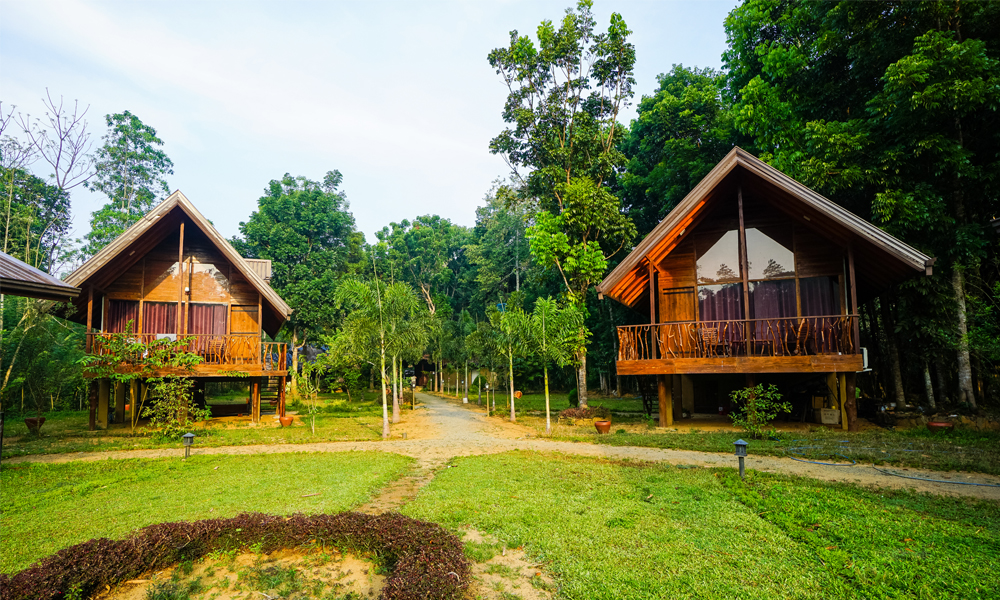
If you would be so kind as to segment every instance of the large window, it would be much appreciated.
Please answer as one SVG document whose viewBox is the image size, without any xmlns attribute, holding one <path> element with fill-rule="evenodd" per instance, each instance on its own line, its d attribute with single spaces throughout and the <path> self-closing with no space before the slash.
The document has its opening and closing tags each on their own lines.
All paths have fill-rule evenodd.
<svg viewBox="0 0 1000 600">
<path fill-rule="evenodd" d="M 109 333 L 121 333 L 125 332 L 128 325 L 131 321 L 131 332 L 138 332 L 139 301 L 119 300 L 112 299 L 108 301 L 108 312 L 105 327 L 105 331 Z"/>
<path fill-rule="evenodd" d="M 194 335 L 203 335 L 207 334 L 226 335 L 226 323 L 228 307 L 224 304 L 207 304 L 191 303 L 188 307 L 188 333 Z"/>
<path fill-rule="evenodd" d="M 802 316 L 832 316 L 841 314 L 840 287 L 838 278 L 832 276 L 804 278 L 800 280 L 800 288 Z"/>
<path fill-rule="evenodd" d="M 148 301 L 143 303 L 143 333 L 150 334 L 177 334 L 177 303 L 169 302 L 150 302 Z"/>
</svg>

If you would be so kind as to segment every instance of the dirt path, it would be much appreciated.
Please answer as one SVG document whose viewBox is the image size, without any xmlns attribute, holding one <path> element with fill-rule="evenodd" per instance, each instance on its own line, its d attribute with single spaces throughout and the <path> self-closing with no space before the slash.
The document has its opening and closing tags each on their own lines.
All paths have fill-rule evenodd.
<svg viewBox="0 0 1000 600">
<path fill-rule="evenodd" d="M 404 504 L 453 457 L 498 453 L 519 449 L 580 455 L 622 460 L 653 461 L 687 465 L 736 467 L 736 460 L 732 455 L 691 451 L 551 441 L 537 438 L 533 429 L 486 418 L 481 412 L 427 394 L 418 394 L 418 399 L 428 409 L 406 414 L 404 423 L 394 426 L 392 439 L 388 441 L 344 442 L 286 445 L 239 446 L 194 449 L 194 454 L 233 454 L 360 451 L 375 450 L 393 452 L 417 458 L 415 470 L 386 489 L 381 496 L 361 509 L 371 512 L 390 510 Z M 914 480 L 883 474 L 869 465 L 831 466 L 807 463 L 783 457 L 751 456 L 746 461 L 748 469 L 791 474 L 831 481 L 842 481 L 861 485 L 908 489 L 938 494 L 1000 500 L 1000 488 Z M 177 450 L 159 449 L 27 456 L 4 460 L 9 464 L 24 462 L 57 462 L 177 456 Z M 986 475 L 896 468 L 889 470 L 914 477 L 999 485 L 1000 477 Z M 403 430 L 408 433 L 408 439 L 397 438 Z"/>
</svg>

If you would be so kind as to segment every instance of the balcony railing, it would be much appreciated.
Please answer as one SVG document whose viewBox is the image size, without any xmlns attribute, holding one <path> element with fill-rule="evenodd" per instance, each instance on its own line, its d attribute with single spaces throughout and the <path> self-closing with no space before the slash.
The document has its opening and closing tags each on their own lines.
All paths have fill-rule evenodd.
<svg viewBox="0 0 1000 600">
<path fill-rule="evenodd" d="M 146 352 L 142 347 L 165 337 L 190 340 L 181 350 L 197 354 L 202 357 L 201 365 L 230 366 L 238 368 L 244 366 L 260 367 L 263 371 L 287 371 L 287 343 L 263 342 L 258 334 L 232 334 L 228 335 L 202 334 L 175 336 L 171 334 L 135 334 L 129 337 L 133 342 L 131 356 L 126 357 L 125 363 L 141 365 L 146 357 Z M 88 334 L 87 346 L 91 355 L 105 356 L 109 354 L 108 341 L 111 337 L 119 334 L 97 333 Z"/>
<path fill-rule="evenodd" d="M 636 361 L 660 359 L 747 357 L 772 357 L 818 355 L 856 354 L 858 347 L 854 338 L 854 329 L 857 315 L 837 315 L 744 320 L 679 322 L 618 327 L 619 348 L 618 361 Z"/>
</svg>

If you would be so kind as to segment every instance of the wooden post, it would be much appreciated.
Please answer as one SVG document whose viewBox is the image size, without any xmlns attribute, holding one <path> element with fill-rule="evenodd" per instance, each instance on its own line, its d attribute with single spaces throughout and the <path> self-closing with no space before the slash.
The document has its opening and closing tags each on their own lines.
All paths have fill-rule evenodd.
<svg viewBox="0 0 1000 600">
<path fill-rule="evenodd" d="M 842 430 L 848 430 L 849 427 L 847 409 L 846 405 L 848 398 L 847 394 L 846 373 L 838 373 L 839 402 L 841 411 Z"/>
<path fill-rule="evenodd" d="M 183 219 L 180 224 L 179 235 L 178 261 L 179 279 L 177 318 L 176 333 L 181 335 L 186 332 L 186 323 L 183 323 L 183 314 L 184 292 L 185 287 L 184 282 L 183 255 L 185 224 Z"/>
<path fill-rule="evenodd" d="M 254 380 L 251 386 L 252 408 L 251 406 L 252 416 L 252 422 L 257 423 L 260 421 L 260 384 L 258 380 Z"/>
<path fill-rule="evenodd" d="M 116 383 L 115 387 L 114 402 L 116 419 L 114 420 L 119 424 L 123 424 L 125 419 L 125 405 L 128 401 L 128 387 L 126 383 Z"/>
<path fill-rule="evenodd" d="M 86 333 L 87 333 L 85 345 L 86 345 L 86 353 L 90 355 L 92 347 L 92 328 L 93 306 L 93 286 L 88 286 L 87 317 L 87 326 Z"/>
<path fill-rule="evenodd" d="M 99 385 L 98 402 L 96 418 L 96 426 L 101 429 L 106 429 L 108 425 L 108 419 L 109 399 L 111 386 L 109 379 L 100 379 Z"/>
<path fill-rule="evenodd" d="M 672 387 L 666 375 L 657 375 L 658 396 L 659 404 L 658 408 L 659 418 L 659 427 L 664 427 L 673 426 Z"/>
<path fill-rule="evenodd" d="M 746 251 L 746 235 L 744 221 L 742 189 L 741 184 L 738 188 L 739 237 L 739 247 L 740 267 L 743 291 L 743 298 L 745 322 L 744 325 L 745 330 L 744 335 L 746 342 L 746 356 L 752 356 L 750 328 L 748 266 Z"/>
<path fill-rule="evenodd" d="M 658 358 L 658 353 L 657 334 L 655 326 L 657 322 L 656 313 L 655 272 L 652 263 L 647 261 L 648 276 L 649 282 L 650 310 L 650 324 L 654 326 L 650 328 L 650 358 L 654 359 Z"/>
<path fill-rule="evenodd" d="M 853 323 L 853 354 L 860 354 L 860 328 L 859 326 L 860 312 L 858 305 L 856 290 L 855 269 L 853 249 L 853 243 L 848 246 L 849 286 L 850 284 L 851 311 L 855 316 L 851 318 Z M 854 398 L 851 398 L 853 404 Z"/>
<path fill-rule="evenodd" d="M 845 384 L 846 392 L 846 414 L 848 426 L 848 431 L 855 432 L 859 431 L 857 420 L 856 372 L 849 372 L 845 374 L 846 378 Z"/>
<path fill-rule="evenodd" d="M 278 388 L 279 406 L 279 416 L 286 416 L 285 402 L 286 404 L 285 391 L 285 387 L 286 377 L 279 377 L 278 380 L 279 390 Z"/>
</svg>

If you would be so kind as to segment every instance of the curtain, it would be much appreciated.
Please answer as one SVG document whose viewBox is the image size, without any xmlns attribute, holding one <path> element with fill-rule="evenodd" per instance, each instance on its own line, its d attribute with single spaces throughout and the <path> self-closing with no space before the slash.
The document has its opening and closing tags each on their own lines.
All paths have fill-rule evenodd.
<svg viewBox="0 0 1000 600">
<path fill-rule="evenodd" d="M 742 296 L 742 283 L 718 285 L 699 286 L 699 321 L 705 321 L 744 320 Z"/>
<path fill-rule="evenodd" d="M 134 334 L 138 329 L 139 305 L 139 301 L 115 300 L 109 300 L 108 313 L 108 317 L 105 331 L 109 333 L 121 333 L 125 332 L 128 324 L 131 320 L 131 330 Z"/>
<path fill-rule="evenodd" d="M 827 276 L 800 279 L 801 304 L 803 316 L 831 316 L 840 314 L 839 283 L 837 277 Z"/>
<path fill-rule="evenodd" d="M 226 320 L 227 306 L 220 304 L 190 304 L 188 310 L 188 333 L 192 335 L 201 334 L 226 335 Z"/>
<path fill-rule="evenodd" d="M 790 332 L 795 330 L 797 311 L 794 279 L 759 281 L 750 283 L 751 317 L 755 319 L 767 319 L 763 321 L 754 321 L 753 328 L 754 339 L 759 341 L 776 343 L 785 338 Z"/>
<path fill-rule="evenodd" d="M 147 302 L 143 303 L 143 333 L 150 334 L 173 334 L 177 333 L 177 303 L 157 302 Z"/>
</svg>

